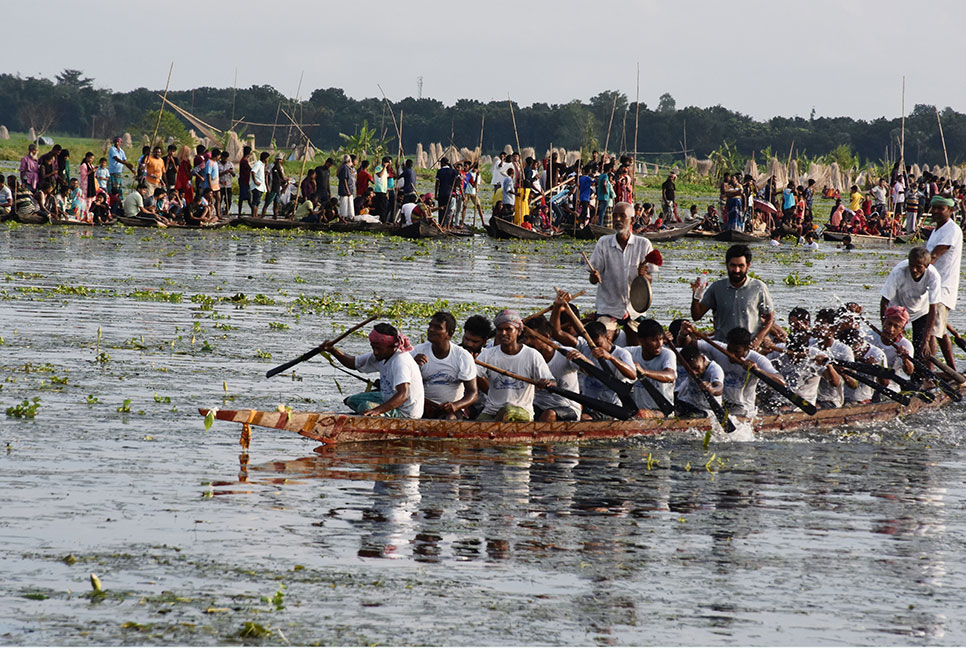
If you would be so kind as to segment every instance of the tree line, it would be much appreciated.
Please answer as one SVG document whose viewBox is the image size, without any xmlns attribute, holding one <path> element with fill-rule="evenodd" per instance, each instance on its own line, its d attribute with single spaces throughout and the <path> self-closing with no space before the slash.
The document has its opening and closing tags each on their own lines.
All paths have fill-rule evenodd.
<svg viewBox="0 0 966 648">
<path fill-rule="evenodd" d="M 366 125 L 394 151 L 396 130 L 392 119 L 401 120 L 404 150 L 413 152 L 417 142 L 473 148 L 479 144 L 483 124 L 483 151 L 489 154 L 517 141 L 542 151 L 550 145 L 575 150 L 607 150 L 611 152 L 633 152 L 636 119 L 637 149 L 647 161 L 662 162 L 683 158 L 685 148 L 694 157 L 707 158 L 726 144 L 739 160 L 754 156 L 760 165 L 768 154 L 783 160 L 794 151 L 795 159 L 850 153 L 857 164 L 887 164 L 899 159 L 900 119 L 882 117 L 869 121 L 840 117 L 776 117 L 760 121 L 721 106 L 678 108 L 672 96 L 664 93 L 655 108 L 629 101 L 624 93 L 607 90 L 589 99 L 560 104 L 535 103 L 526 107 L 514 104 L 512 117 L 508 101 L 483 102 L 464 98 L 449 106 L 433 98 L 408 98 L 391 102 L 391 111 L 382 97 L 353 99 L 337 88 L 318 89 L 299 101 L 284 95 L 268 84 L 235 89 L 206 87 L 169 92 L 169 99 L 205 122 L 225 131 L 237 119 L 235 130 L 239 135 L 254 134 L 257 146 L 268 146 L 273 138 L 279 147 L 294 146 L 299 140 L 298 129 L 292 128 L 285 112 L 293 116 L 318 148 L 337 149 L 346 139 L 339 134 L 352 135 Z M 158 110 L 161 90 L 139 88 L 124 93 L 99 88 L 79 70 L 66 69 L 52 79 L 0 73 L 0 123 L 12 130 L 45 132 L 102 139 L 128 130 L 137 138 L 148 112 Z M 935 107 L 919 103 L 905 119 L 905 158 L 908 163 L 941 163 L 945 161 Z M 966 115 L 947 107 L 940 113 L 950 164 L 966 162 Z"/>
</svg>

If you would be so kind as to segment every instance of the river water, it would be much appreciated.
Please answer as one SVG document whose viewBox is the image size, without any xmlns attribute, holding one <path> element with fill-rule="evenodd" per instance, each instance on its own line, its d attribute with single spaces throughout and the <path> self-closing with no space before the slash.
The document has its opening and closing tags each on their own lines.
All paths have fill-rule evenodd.
<svg viewBox="0 0 966 648">
<path fill-rule="evenodd" d="M 360 384 L 318 359 L 268 381 L 263 372 L 361 320 L 375 304 L 392 311 L 405 331 L 422 340 L 429 313 L 443 305 L 464 317 L 507 305 L 529 312 L 547 305 L 554 286 L 589 289 L 577 253 L 591 243 L 501 243 L 486 239 L 417 243 L 382 237 L 225 230 L 208 232 L 13 226 L 0 226 L 0 401 L 5 409 L 39 397 L 34 418 L 1 417 L 0 469 L 0 642 L 6 644 L 313 643 L 358 644 L 962 644 L 966 641 L 961 602 L 966 599 L 963 410 L 958 406 L 880 425 L 761 438 L 714 438 L 706 448 L 701 433 L 616 443 L 484 448 L 435 443 L 347 445 L 314 452 L 315 443 L 293 434 L 255 428 L 249 453 L 240 451 L 237 425 L 219 422 L 206 432 L 197 407 L 331 409 Z M 875 310 L 882 280 L 905 251 L 771 250 L 759 245 L 751 269 L 769 283 L 782 321 L 792 306 L 823 307 L 848 298 Z M 655 282 L 654 315 L 666 323 L 689 304 L 688 282 L 700 271 L 722 272 L 724 245 L 687 241 L 661 246 L 666 262 Z M 366 349 L 361 334 L 343 343 L 350 353 Z M 103 593 L 92 593 L 91 572 L 101 580 Z"/>
</svg>

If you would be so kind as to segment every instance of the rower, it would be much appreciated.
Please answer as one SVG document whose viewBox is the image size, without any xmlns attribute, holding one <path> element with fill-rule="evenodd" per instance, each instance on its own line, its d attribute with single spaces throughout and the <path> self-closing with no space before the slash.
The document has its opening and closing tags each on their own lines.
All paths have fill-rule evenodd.
<svg viewBox="0 0 966 648">
<path fill-rule="evenodd" d="M 931 253 L 930 262 L 940 275 L 941 281 L 941 298 L 936 307 L 937 312 L 935 326 L 930 337 L 930 347 L 934 350 L 935 340 L 939 341 L 946 364 L 955 370 L 955 361 L 951 339 L 947 331 L 947 322 L 949 311 L 955 309 L 958 295 L 963 244 L 963 232 L 953 218 L 955 203 L 951 198 L 935 195 L 930 202 L 930 210 L 935 227 L 926 244 L 926 249 Z"/>
<path fill-rule="evenodd" d="M 613 216 L 616 233 L 599 238 L 590 259 L 590 284 L 598 286 L 595 305 L 598 316 L 607 315 L 623 323 L 630 319 L 635 319 L 642 314 L 634 310 L 630 297 L 630 287 L 633 280 L 639 276 L 650 282 L 653 266 L 650 261 L 659 259 L 651 243 L 647 238 L 633 234 L 632 227 L 634 215 L 633 204 L 619 201 L 614 207 Z M 629 344 L 637 342 L 632 339 Z"/>
<path fill-rule="evenodd" d="M 418 366 L 409 353 L 413 349 L 407 337 L 400 335 L 396 328 L 385 322 L 375 326 L 368 336 L 372 351 L 358 356 L 347 354 L 337 349 L 331 340 L 325 340 L 321 346 L 323 351 L 330 353 L 346 367 L 366 373 L 379 372 L 380 393 L 366 392 L 350 396 L 343 401 L 354 411 L 365 416 L 384 416 L 396 418 L 421 418 L 424 410 L 424 394 L 422 380 Z"/>
<path fill-rule="evenodd" d="M 554 302 L 550 323 L 553 338 L 565 346 L 576 348 L 582 358 L 592 357 L 601 368 L 609 371 L 620 380 L 629 383 L 637 377 L 631 354 L 628 349 L 614 345 L 604 323 L 597 321 L 587 324 L 585 329 L 593 344 L 593 349 L 589 343 L 564 330 L 561 324 L 561 311 L 569 305 L 565 300 L 566 295 L 558 295 Z M 580 393 L 609 403 L 618 404 L 620 400 L 617 393 L 595 377 L 581 374 Z M 599 418 L 603 416 L 598 412 L 584 412 L 584 418 Z"/>
<path fill-rule="evenodd" d="M 941 300 L 941 277 L 936 268 L 929 265 L 931 256 L 924 246 L 911 249 L 907 259 L 897 264 L 889 274 L 881 292 L 880 309 L 880 317 L 884 318 L 887 310 L 893 306 L 903 307 L 907 311 L 909 319 L 912 323 L 914 356 L 918 358 L 924 357 L 928 349 L 927 344 L 934 331 L 937 315 L 937 306 Z"/>
<path fill-rule="evenodd" d="M 460 346 L 468 352 L 475 359 L 487 345 L 494 334 L 494 330 L 491 321 L 482 315 L 472 315 L 465 322 L 463 326 L 463 335 Z M 481 380 L 477 370 L 476 386 L 477 399 L 467 410 L 471 418 L 476 418 L 485 406 L 486 400 L 486 395 L 480 387 Z"/>
<path fill-rule="evenodd" d="M 660 409 L 641 381 L 647 380 L 660 391 L 667 401 L 674 403 L 674 390 L 677 377 L 677 358 L 671 350 L 664 348 L 665 332 L 663 326 L 655 320 L 641 316 L 637 321 L 637 328 L 638 345 L 629 349 L 630 355 L 637 370 L 638 381 L 634 386 L 634 400 L 640 409 L 656 410 Z"/>
<path fill-rule="evenodd" d="M 723 401 L 725 408 L 731 416 L 754 417 L 757 412 L 755 398 L 759 380 L 756 375 L 750 372 L 747 367 L 753 364 L 769 377 L 778 382 L 784 384 L 784 380 L 769 360 L 751 348 L 753 339 L 749 331 L 741 327 L 736 327 L 727 334 L 727 350 L 743 362 L 735 363 L 726 355 L 710 344 L 702 340 L 697 341 L 699 350 L 720 365 L 724 372 Z M 682 334 L 691 334 L 694 330 L 693 323 L 685 321 L 681 328 Z"/>
<path fill-rule="evenodd" d="M 726 254 L 727 279 L 720 279 L 706 287 L 701 277 L 691 284 L 693 295 L 691 305 L 691 319 L 697 321 L 710 310 L 714 313 L 714 338 L 719 341 L 726 341 L 728 335 L 734 328 L 741 328 L 752 332 L 751 349 L 757 349 L 771 328 L 774 321 L 773 303 L 766 285 L 760 280 L 748 277 L 752 254 L 748 246 L 743 244 L 731 245 Z"/>
<path fill-rule="evenodd" d="M 815 403 L 821 378 L 826 377 L 833 382 L 839 377 L 828 363 L 828 357 L 824 355 L 815 347 L 809 344 L 808 338 L 798 338 L 790 338 L 784 348 L 777 347 L 767 357 L 784 380 L 785 385 L 798 396 L 811 403 Z M 766 397 L 770 408 L 780 410 L 789 408 L 788 402 L 769 392 Z"/>
<path fill-rule="evenodd" d="M 463 348 L 451 343 L 456 326 L 456 320 L 450 312 L 438 311 L 432 317 L 427 328 L 427 342 L 417 345 L 411 353 L 420 370 L 423 382 L 425 399 L 424 417 L 454 420 L 465 415 L 465 409 L 477 400 L 477 373 L 473 355 Z"/>
<path fill-rule="evenodd" d="M 479 356 L 479 360 L 493 366 L 536 381 L 539 387 L 555 385 L 552 374 L 543 357 L 534 349 L 520 344 L 519 337 L 524 324 L 517 311 L 503 310 L 493 320 L 496 327 L 494 346 L 484 349 Z M 487 393 L 487 402 L 477 420 L 486 421 L 529 422 L 533 420 L 534 385 L 517 380 L 480 366 L 477 373 L 482 380 L 482 390 Z"/>
<path fill-rule="evenodd" d="M 844 328 L 840 327 L 836 335 L 838 340 L 849 345 L 857 362 L 885 368 L 887 364 L 886 355 L 882 349 L 872 344 L 854 328 L 850 327 Z M 847 381 L 844 388 L 844 399 L 846 404 L 871 402 L 875 395 L 872 387 L 857 381 L 857 386 L 853 388 Z M 878 379 L 879 384 L 888 388 L 890 380 L 885 379 Z"/>
<path fill-rule="evenodd" d="M 902 306 L 890 306 L 882 316 L 881 336 L 873 332 L 869 334 L 869 342 L 882 349 L 885 354 L 888 367 L 896 371 L 903 371 L 908 377 L 913 375 L 915 368 L 909 357 L 912 357 L 914 351 L 912 343 L 904 337 L 903 332 L 905 327 L 909 320 L 908 311 Z M 902 358 L 898 353 L 895 347 L 897 344 L 908 357 Z"/>
<path fill-rule="evenodd" d="M 577 350 L 558 351 L 548 343 L 535 336 L 527 335 L 524 342 L 539 352 L 546 362 L 557 385 L 572 392 L 579 392 L 578 365 L 571 359 L 578 355 Z M 558 421 L 576 421 L 581 419 L 581 405 L 563 396 L 539 389 L 534 396 L 534 408 L 536 420 L 549 422 Z M 552 334 L 551 325 L 543 315 L 527 320 L 527 326 L 546 338 L 550 338 Z"/>
<path fill-rule="evenodd" d="M 835 339 L 835 333 L 838 323 L 835 309 L 829 308 L 822 308 L 816 315 L 816 321 L 813 331 L 814 338 L 812 342 L 820 352 L 829 357 L 833 362 L 840 361 L 854 362 L 855 357 L 851 348 L 842 342 Z M 841 407 L 845 401 L 845 386 L 855 390 L 860 383 L 852 377 L 840 375 L 831 365 L 822 377 L 819 383 L 816 405 L 820 408 L 827 409 Z"/>
<path fill-rule="evenodd" d="M 680 353 L 683 360 L 704 384 L 720 404 L 724 381 L 724 372 L 720 365 L 703 354 L 696 345 L 690 345 L 681 349 Z M 675 408 L 678 415 L 684 418 L 709 417 L 714 416 L 705 397 L 686 370 L 683 379 L 679 372 L 675 387 Z"/>
</svg>

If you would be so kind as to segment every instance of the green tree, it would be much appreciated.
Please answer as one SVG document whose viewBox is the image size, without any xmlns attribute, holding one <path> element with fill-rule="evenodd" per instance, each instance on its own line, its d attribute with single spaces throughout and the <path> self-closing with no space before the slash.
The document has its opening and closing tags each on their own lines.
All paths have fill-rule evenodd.
<svg viewBox="0 0 966 648">
<path fill-rule="evenodd" d="M 158 125 L 158 110 L 145 112 L 133 130 L 133 134 L 150 138 L 154 132 L 156 124 L 158 129 L 156 142 L 167 142 L 168 138 L 172 138 L 176 144 L 187 145 L 192 145 L 191 137 L 181 120 L 170 111 L 164 111 L 161 115 L 160 125 Z"/>
<path fill-rule="evenodd" d="M 660 96 L 657 111 L 659 113 L 673 113 L 676 109 L 676 102 L 671 94 L 666 92 Z"/>
</svg>

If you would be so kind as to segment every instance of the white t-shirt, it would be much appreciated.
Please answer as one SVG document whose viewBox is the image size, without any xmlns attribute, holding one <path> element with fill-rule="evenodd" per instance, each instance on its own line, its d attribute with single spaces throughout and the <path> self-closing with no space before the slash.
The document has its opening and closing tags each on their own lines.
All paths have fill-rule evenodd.
<svg viewBox="0 0 966 648">
<path fill-rule="evenodd" d="M 815 359 L 817 355 L 826 355 L 813 346 L 808 346 L 806 352 L 806 356 L 802 358 L 793 358 L 786 353 L 776 352 L 768 356 L 790 390 L 802 398 L 813 404 L 816 402 L 822 373 L 825 369 L 825 365 L 818 363 Z"/>
<path fill-rule="evenodd" d="M 416 206 L 416 203 L 406 203 L 401 208 L 404 219 L 405 224 L 408 225 L 412 224 L 412 214 Z"/>
<path fill-rule="evenodd" d="M 390 399 L 395 393 L 398 386 L 405 383 L 409 383 L 409 392 L 407 400 L 401 405 L 397 409 L 402 416 L 408 418 L 422 418 L 424 408 L 424 393 L 422 380 L 418 366 L 408 352 L 397 352 L 384 361 L 377 360 L 373 354 L 369 352 L 356 357 L 356 369 L 363 373 L 379 373 L 380 383 L 380 389 L 384 402 Z"/>
<path fill-rule="evenodd" d="M 685 371 L 681 385 L 676 385 L 676 398 L 694 407 L 704 411 L 710 415 L 711 411 L 707 399 L 691 377 Z M 699 378 L 715 387 L 723 387 L 724 381 L 724 371 L 717 362 L 710 360 L 704 372 Z M 721 404 L 721 397 L 716 395 L 715 400 Z"/>
<path fill-rule="evenodd" d="M 874 333 L 869 333 L 866 338 L 870 345 L 880 348 L 884 353 L 888 367 L 903 376 L 908 376 L 905 371 L 904 362 L 892 344 L 885 343 L 881 340 L 880 336 Z M 896 344 L 911 358 L 914 354 L 914 350 L 911 342 L 906 338 L 901 336 L 896 340 Z"/>
<path fill-rule="evenodd" d="M 950 218 L 943 226 L 934 230 L 927 241 L 926 247 L 929 252 L 933 251 L 935 247 L 946 244 L 950 248 L 941 256 L 935 262 L 932 266 L 938 271 L 941 279 L 941 297 L 940 301 L 950 309 L 955 309 L 958 296 L 963 245 L 963 234 L 961 228 Z"/>
<path fill-rule="evenodd" d="M 535 386 L 529 383 L 525 383 L 483 367 L 478 367 L 479 374 L 489 381 L 489 389 L 483 414 L 494 415 L 502 408 L 507 405 L 517 406 L 526 410 L 533 416 L 533 402 Z M 535 349 L 525 346 L 515 355 L 506 355 L 499 345 L 482 350 L 478 360 L 530 379 L 537 380 L 544 379 L 553 380 L 553 376 L 545 360 Z"/>
<path fill-rule="evenodd" d="M 941 298 L 941 278 L 936 268 L 930 265 L 919 281 L 914 281 L 909 270 L 909 261 L 906 259 L 897 264 L 889 274 L 883 287 L 881 295 L 888 300 L 890 306 L 903 306 L 908 310 L 910 321 L 914 321 L 928 314 L 929 307 L 940 302 Z"/>
<path fill-rule="evenodd" d="M 633 395 L 635 403 L 642 409 L 658 410 L 659 408 L 641 381 L 646 380 L 657 389 L 673 405 L 675 382 L 661 382 L 642 377 L 634 385 Z M 640 365 L 644 370 L 659 371 L 670 370 L 677 374 L 677 365 L 676 356 L 669 349 L 662 347 L 660 351 L 655 357 L 644 361 L 640 346 L 636 346 L 629 349 L 630 355 L 634 364 Z"/>
<path fill-rule="evenodd" d="M 850 403 L 863 402 L 872 399 L 874 392 L 871 387 L 860 382 L 855 390 L 845 384 L 844 393 L 845 402 Z M 871 358 L 875 364 L 882 367 L 887 367 L 887 362 L 886 355 L 882 349 L 870 343 L 863 357 L 858 361 L 864 361 Z"/>
<path fill-rule="evenodd" d="M 578 377 L 578 367 L 561 352 L 556 352 L 548 363 L 548 367 L 559 387 L 573 392 L 580 393 Z M 581 413 L 581 405 L 567 398 L 542 389 L 535 392 L 533 402 L 536 407 L 542 410 L 557 408 L 565 408 L 574 411 L 579 421 Z"/>
<path fill-rule="evenodd" d="M 0 205 L 8 207 L 12 207 L 12 193 L 9 187 L 3 186 L 0 190 Z"/>
<path fill-rule="evenodd" d="M 410 355 L 424 354 L 427 358 L 427 363 L 419 367 L 422 378 L 425 397 L 428 400 L 438 404 L 454 402 L 462 398 L 464 393 L 463 381 L 474 380 L 477 374 L 475 361 L 470 353 L 456 344 L 451 344 L 448 355 L 444 358 L 438 358 L 434 355 L 431 342 L 426 342 L 415 346 Z"/>
<path fill-rule="evenodd" d="M 251 172 L 252 184 L 252 189 L 265 193 L 267 189 L 265 183 L 265 164 L 260 160 L 253 163 Z"/>
<path fill-rule="evenodd" d="M 502 185 L 503 178 L 505 177 L 504 171 L 509 164 L 505 162 L 501 162 L 498 157 L 494 162 L 491 168 L 492 177 L 491 182 L 492 185 Z"/>
<path fill-rule="evenodd" d="M 581 393 L 608 403 L 619 404 L 620 400 L 616 392 L 593 376 L 584 374 L 581 386 Z M 630 379 L 623 375 L 613 362 L 607 360 L 599 361 L 593 357 L 592 351 L 586 341 L 581 340 L 576 349 L 591 362 L 607 370 L 622 382 L 631 383 Z M 629 349 L 623 347 L 612 346 L 610 354 L 623 363 L 633 367 L 633 357 Z"/>
<path fill-rule="evenodd" d="M 841 407 L 845 401 L 845 383 L 844 379 L 840 381 L 840 385 L 835 387 L 823 377 L 819 381 L 817 400 L 822 401 L 826 401 L 834 403 L 836 407 Z M 821 345 L 816 343 L 819 352 L 829 356 L 832 360 L 853 362 L 855 360 L 853 351 L 849 346 L 837 340 L 833 340 L 828 349 L 821 348 Z"/>
<path fill-rule="evenodd" d="M 746 417 L 754 417 L 757 411 L 755 401 L 756 395 L 756 389 L 759 381 L 757 377 L 738 364 L 733 364 L 727 356 L 705 341 L 699 340 L 697 344 L 702 353 L 720 365 L 724 373 L 723 400 L 730 404 L 730 415 Z M 771 362 L 757 351 L 749 351 L 746 359 L 753 363 L 761 370 L 771 373 L 777 373 Z"/>
</svg>

